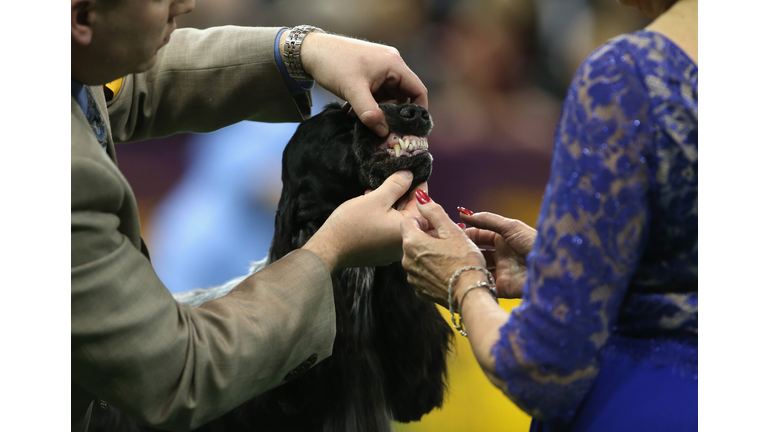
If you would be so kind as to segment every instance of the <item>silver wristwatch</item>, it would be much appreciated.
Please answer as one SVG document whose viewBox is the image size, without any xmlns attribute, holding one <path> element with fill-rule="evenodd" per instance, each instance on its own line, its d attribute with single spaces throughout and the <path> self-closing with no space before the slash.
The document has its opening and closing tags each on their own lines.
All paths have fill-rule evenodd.
<svg viewBox="0 0 768 432">
<path fill-rule="evenodd" d="M 300 54 L 303 40 L 309 32 L 315 32 L 326 33 L 321 28 L 308 25 L 301 25 L 291 28 L 283 46 L 283 52 L 285 63 L 289 76 L 295 80 L 300 81 L 312 81 L 315 79 L 305 71 L 302 65 Z"/>
</svg>

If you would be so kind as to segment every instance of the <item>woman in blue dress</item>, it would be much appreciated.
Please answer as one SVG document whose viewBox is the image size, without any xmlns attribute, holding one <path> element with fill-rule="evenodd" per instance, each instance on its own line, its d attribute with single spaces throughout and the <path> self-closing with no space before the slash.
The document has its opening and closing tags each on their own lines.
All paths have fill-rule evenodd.
<svg viewBox="0 0 768 432">
<path fill-rule="evenodd" d="M 697 0 L 624 0 L 656 18 L 646 29 L 614 38 L 591 54 L 573 77 L 556 134 L 551 173 L 538 221 L 538 232 L 520 222 L 489 213 L 476 213 L 460 208 L 464 222 L 475 227 L 462 231 L 424 191 L 417 191 L 420 212 L 429 223 L 414 216 L 403 220 L 403 263 L 418 294 L 451 309 L 461 317 L 456 326 L 466 332 L 477 359 L 489 379 L 515 403 L 533 416 L 531 431 L 690 431 L 698 429 L 698 304 L 697 281 L 698 244 L 697 95 Z M 522 297 L 522 303 L 509 314 L 496 304 L 495 297 Z M 494 280 L 484 269 L 494 270 L 496 287 L 488 287 Z"/>
</svg>

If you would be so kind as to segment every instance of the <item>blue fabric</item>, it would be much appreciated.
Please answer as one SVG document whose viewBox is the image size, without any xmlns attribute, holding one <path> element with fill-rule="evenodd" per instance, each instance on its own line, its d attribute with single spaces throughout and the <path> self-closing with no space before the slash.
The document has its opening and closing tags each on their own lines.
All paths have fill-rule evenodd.
<svg viewBox="0 0 768 432">
<path fill-rule="evenodd" d="M 83 112 L 87 116 L 87 105 L 88 101 L 87 94 L 86 90 L 83 84 L 71 78 L 71 93 L 73 98 L 77 103 L 80 107 Z"/>
<path fill-rule="evenodd" d="M 642 31 L 613 39 L 590 55 L 575 75 L 565 101 L 556 136 L 551 173 L 538 222 L 538 237 L 527 260 L 528 272 L 521 305 L 512 312 L 493 351 L 497 373 L 505 380 L 511 399 L 537 419 L 533 430 L 672 430 L 687 430 L 675 427 L 659 428 L 654 416 L 638 417 L 631 413 L 653 410 L 662 395 L 688 408 L 679 411 L 687 428 L 696 427 L 697 418 L 689 408 L 696 403 L 698 344 L 698 313 L 697 274 L 698 249 L 697 178 L 698 89 L 697 66 L 676 46 L 659 34 Z M 613 411 L 611 422 L 627 423 L 616 429 L 597 427 L 607 410 Z"/>
<path fill-rule="evenodd" d="M 307 81 L 299 82 L 290 77 L 280 53 L 279 41 L 283 32 L 287 31 L 287 29 L 280 30 L 275 39 L 274 46 L 274 55 L 277 66 L 292 95 L 295 96 L 306 92 L 312 90 L 315 81 Z"/>
<path fill-rule="evenodd" d="M 98 109 L 97 105 L 89 89 L 71 77 L 71 92 L 72 96 L 83 111 L 97 139 L 103 148 L 106 149 L 107 143 L 107 130 L 106 123 Z"/>
<path fill-rule="evenodd" d="M 581 407 L 572 424 L 562 425 L 555 422 L 547 422 L 533 419 L 530 430 L 534 432 L 586 432 L 590 431 L 613 432 L 644 432 L 655 431 L 694 432 L 698 430 L 697 418 L 698 414 L 698 390 L 697 381 L 691 377 L 671 374 L 667 367 L 656 365 L 651 362 L 641 361 L 630 355 L 619 353 L 605 357 L 601 365 L 601 370 L 590 394 Z"/>
</svg>

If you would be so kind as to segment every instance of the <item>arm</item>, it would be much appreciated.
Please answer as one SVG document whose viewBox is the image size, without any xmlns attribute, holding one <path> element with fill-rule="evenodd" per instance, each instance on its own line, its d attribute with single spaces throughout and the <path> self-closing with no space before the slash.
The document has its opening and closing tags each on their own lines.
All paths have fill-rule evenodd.
<svg viewBox="0 0 768 432">
<path fill-rule="evenodd" d="M 377 189 L 343 203 L 331 214 L 323 225 L 307 242 L 302 249 L 311 251 L 323 260 L 332 273 L 345 268 L 388 265 L 402 257 L 402 237 L 400 226 L 403 219 L 403 213 L 391 207 L 409 190 L 414 175 L 409 171 L 399 171 L 392 175 Z M 406 209 L 415 207 L 415 200 L 410 197 Z"/>
<path fill-rule="evenodd" d="M 297 251 L 242 282 L 228 295 L 195 308 L 178 304 L 156 276 L 149 261 L 120 230 L 128 189 L 115 167 L 101 154 L 96 154 L 105 162 L 72 154 L 72 176 L 71 365 L 73 382 L 144 423 L 172 430 L 185 430 L 201 425 L 260 393 L 283 383 L 287 374 L 316 354 L 316 362 L 330 356 L 335 332 L 335 313 L 330 275 L 323 261 L 310 251 Z"/>
<path fill-rule="evenodd" d="M 257 28 L 226 26 L 204 30 L 181 29 L 174 32 L 169 43 L 158 52 L 156 64 L 149 71 L 127 76 L 119 92 L 108 106 L 112 133 L 116 142 L 134 141 L 148 138 L 165 136 L 179 132 L 209 132 L 243 120 L 252 120 L 269 122 L 288 121 L 299 121 L 309 116 L 311 99 L 308 93 L 293 98 L 277 67 L 274 56 L 274 42 L 280 28 Z"/>
<path fill-rule="evenodd" d="M 116 143 L 169 135 L 178 132 L 209 132 L 242 120 L 273 122 L 284 121 L 299 121 L 309 116 L 311 101 L 309 93 L 292 96 L 275 62 L 273 47 L 280 28 L 250 28 L 229 26 L 204 30 L 184 29 L 174 32 L 169 44 L 159 51 L 156 63 L 150 71 L 127 76 L 119 93 L 109 107 L 112 133 Z M 310 33 L 305 39 L 302 50 L 302 62 L 306 71 L 316 79 L 317 83 L 344 100 L 348 100 L 363 122 L 381 136 L 388 134 L 385 118 L 377 103 L 382 101 L 403 102 L 407 99 L 427 107 L 427 89 L 403 61 L 395 48 L 330 34 Z M 283 42 L 288 34 L 282 33 L 279 43 Z"/>
<path fill-rule="evenodd" d="M 575 76 L 565 104 L 556 137 L 551 176 L 538 222 L 539 234 L 527 261 L 528 273 L 521 306 L 515 309 L 500 331 L 500 338 L 490 351 L 495 360 L 495 373 L 506 382 L 506 393 L 519 405 L 533 415 L 547 419 L 569 420 L 590 388 L 600 369 L 601 351 L 615 323 L 628 285 L 645 248 L 649 219 L 649 164 L 654 139 L 650 103 L 645 86 L 634 67 L 632 55 L 608 44 L 589 58 Z"/>
<path fill-rule="evenodd" d="M 195 308 L 177 304 L 155 274 L 148 259 L 122 231 L 130 219 L 131 192 L 128 185 L 98 145 L 72 146 L 72 272 L 71 279 L 72 379 L 74 383 L 142 422 L 169 430 L 186 430 L 203 424 L 264 391 L 284 383 L 294 369 L 308 361 L 313 365 L 331 354 L 335 330 L 335 316 L 330 271 L 348 265 L 356 265 L 361 257 L 367 258 L 358 265 L 392 261 L 400 256 L 399 213 L 390 209 L 395 200 L 408 190 L 411 176 L 394 175 L 377 190 L 334 213 L 333 223 L 321 229 L 325 234 L 314 241 L 318 254 L 308 245 L 242 281 L 229 294 Z M 73 121 L 73 144 L 85 139 L 95 140 L 86 123 Z M 371 216 L 378 226 L 361 224 L 357 211 Z M 349 226 L 356 231 L 355 241 L 340 241 Z M 388 234 L 380 242 L 379 228 Z"/>
<path fill-rule="evenodd" d="M 404 103 L 407 99 L 428 109 L 427 89 L 419 79 L 407 66 L 395 48 L 387 46 L 330 34 L 311 33 L 306 36 L 306 47 L 302 48 L 302 63 L 306 71 L 314 77 L 317 83 L 342 99 L 348 101 L 354 113 L 358 115 L 362 122 L 380 136 L 385 136 L 389 131 L 383 111 L 378 107 L 378 102 Z"/>
<path fill-rule="evenodd" d="M 321 258 L 332 273 L 342 268 L 356 267 L 374 264 L 387 265 L 401 256 L 399 225 L 403 215 L 392 208 L 392 202 L 400 196 L 403 190 L 408 190 L 412 173 L 405 171 L 389 179 L 375 191 L 344 203 L 335 213 L 307 243 L 303 248 L 311 251 Z M 233 279 L 220 286 L 177 293 L 172 296 L 180 303 L 196 306 L 225 295 L 246 278 L 266 267 L 267 258 L 252 264 L 248 275 Z M 372 222 L 376 225 L 372 228 L 366 223 L 360 225 L 357 217 L 349 218 L 349 215 L 367 214 L 373 211 L 384 216 L 372 218 Z M 415 206 L 414 202 L 408 201 L 411 205 Z M 427 187 L 425 182 L 421 187 Z"/>
<path fill-rule="evenodd" d="M 569 419 L 589 389 L 600 368 L 600 351 L 614 326 L 624 294 L 644 248 L 648 222 L 648 170 L 645 157 L 653 143 L 653 132 L 648 115 L 650 108 L 644 85 L 628 62 L 609 62 L 623 54 L 610 49 L 602 49 L 582 67 L 575 79 L 564 108 L 556 139 L 552 171 L 539 221 L 539 231 L 527 261 L 527 278 L 522 290 L 523 303 L 507 316 L 486 290 L 472 290 L 459 307 L 475 354 L 486 375 L 516 403 L 532 415 L 547 419 Z M 459 229 L 446 222 L 438 240 L 418 235 L 418 223 L 411 221 L 411 229 L 404 224 L 404 265 L 409 273 L 409 282 L 442 298 L 442 304 L 447 305 L 445 284 L 453 271 L 466 265 L 485 265 L 474 244 L 458 235 Z M 479 271 L 458 279 L 453 300 L 456 309 L 466 287 L 485 278 Z M 420 212 L 436 226 L 441 218 L 450 221 L 434 203 L 419 204 Z"/>
<path fill-rule="evenodd" d="M 456 270 L 466 266 L 486 267 L 496 266 L 496 280 L 499 297 L 509 297 L 520 291 L 520 281 L 525 275 L 525 268 L 513 265 L 527 254 L 536 235 L 536 231 L 520 222 L 488 213 L 475 214 L 464 219 L 475 224 L 485 226 L 486 230 L 469 229 L 465 232 L 452 222 L 441 206 L 428 199 L 419 204 L 418 211 L 426 218 L 426 222 L 420 222 L 416 216 L 406 215 L 402 224 L 404 257 L 402 263 L 408 274 L 408 280 L 421 298 L 435 302 L 448 309 L 448 301 L 452 302 L 454 313 L 460 314 L 474 354 L 487 378 L 503 391 L 507 386 L 494 370 L 494 358 L 490 351 L 499 338 L 499 329 L 509 318 L 508 313 L 500 307 L 488 290 L 480 288 L 467 291 L 468 287 L 479 282 L 489 282 L 485 274 L 477 270 L 464 271 L 456 280 L 450 299 L 448 295 L 448 282 Z M 496 252 L 488 257 L 488 263 L 476 245 L 495 248 Z M 434 227 L 429 234 L 424 231 L 430 227 Z"/>
</svg>

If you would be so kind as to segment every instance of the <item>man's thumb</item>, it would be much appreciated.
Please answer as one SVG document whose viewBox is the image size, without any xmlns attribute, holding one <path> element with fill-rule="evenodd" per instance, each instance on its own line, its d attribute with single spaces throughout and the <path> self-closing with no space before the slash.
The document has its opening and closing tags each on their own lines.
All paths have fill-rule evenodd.
<svg viewBox="0 0 768 432">
<path fill-rule="evenodd" d="M 394 173 L 390 176 L 376 190 L 370 193 L 376 195 L 390 207 L 395 204 L 395 202 L 407 192 L 413 180 L 413 176 L 412 172 L 405 170 Z"/>
</svg>

